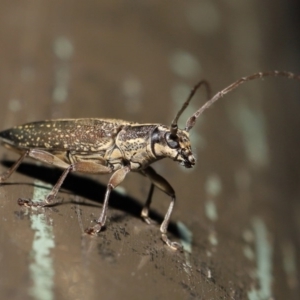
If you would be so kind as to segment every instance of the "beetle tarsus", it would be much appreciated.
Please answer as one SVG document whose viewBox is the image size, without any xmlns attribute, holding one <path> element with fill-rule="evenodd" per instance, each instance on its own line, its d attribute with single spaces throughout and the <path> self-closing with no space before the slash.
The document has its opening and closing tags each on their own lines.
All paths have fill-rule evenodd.
<svg viewBox="0 0 300 300">
<path fill-rule="evenodd" d="M 85 233 L 86 233 L 90 235 L 96 235 L 101 231 L 102 225 L 101 223 L 97 223 L 97 224 L 91 227 L 87 227 L 89 228 L 85 229 Z"/>
<path fill-rule="evenodd" d="M 145 206 L 142 210 L 141 215 L 142 218 L 146 224 L 151 225 L 155 223 L 149 216 L 149 206 Z"/>
<path fill-rule="evenodd" d="M 150 217 L 146 216 L 142 216 L 144 215 L 141 216 L 145 223 L 149 225 L 151 225 L 155 223 Z"/>
<path fill-rule="evenodd" d="M 30 200 L 32 199 L 19 198 L 18 200 L 18 204 L 21 206 L 28 207 L 26 208 L 37 207 L 43 207 L 45 206 L 45 202 L 41 201 L 37 202 Z"/>
<path fill-rule="evenodd" d="M 46 198 L 45 201 L 44 205 L 51 204 L 54 202 L 56 195 L 54 195 L 50 193 Z"/>
<path fill-rule="evenodd" d="M 162 239 L 167 245 L 168 246 L 173 250 L 182 252 L 183 250 L 183 246 L 177 242 L 173 242 L 169 239 L 165 233 L 162 234 Z"/>
</svg>

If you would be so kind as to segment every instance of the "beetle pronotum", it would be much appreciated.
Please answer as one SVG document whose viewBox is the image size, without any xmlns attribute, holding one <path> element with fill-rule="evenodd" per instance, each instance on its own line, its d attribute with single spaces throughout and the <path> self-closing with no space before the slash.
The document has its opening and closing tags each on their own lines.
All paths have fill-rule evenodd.
<svg viewBox="0 0 300 300">
<path fill-rule="evenodd" d="M 167 229 L 176 199 L 174 190 L 171 185 L 150 166 L 154 162 L 163 158 L 168 157 L 178 162 L 186 168 L 194 167 L 196 161 L 192 151 L 189 136 L 189 132 L 195 124 L 198 117 L 215 102 L 231 91 L 247 81 L 270 76 L 281 76 L 293 79 L 300 80 L 300 76 L 289 72 L 279 71 L 257 72 L 252 75 L 241 78 L 213 96 L 188 119 L 183 130 L 178 128 L 177 121 L 188 105 L 194 94 L 200 86 L 204 84 L 209 94 L 209 84 L 205 81 L 201 81 L 195 86 L 172 122 L 170 127 L 160 124 L 141 124 L 114 119 L 65 119 L 51 120 L 29 123 L 0 132 L 0 141 L 6 147 L 17 152 L 20 156 L 13 166 L 0 176 L 0 183 L 8 179 L 26 157 L 30 157 L 48 164 L 64 169 L 62 175 L 47 196 L 42 202 L 33 202 L 27 199 L 19 198 L 18 204 L 28 206 L 46 206 L 53 203 L 61 186 L 69 172 L 79 172 L 99 174 L 113 173 L 107 185 L 102 211 L 94 226 L 86 229 L 86 233 L 96 235 L 105 224 L 109 197 L 112 190 L 122 182 L 130 171 L 136 171 L 148 177 L 151 181 L 151 185 L 147 200 L 142 210 L 141 215 L 145 222 L 150 224 L 149 212 L 154 186 L 158 188 L 171 197 L 171 201 L 160 228 L 163 241 L 173 249 L 182 248 L 179 244 L 170 240 L 167 236 Z"/>
</svg>

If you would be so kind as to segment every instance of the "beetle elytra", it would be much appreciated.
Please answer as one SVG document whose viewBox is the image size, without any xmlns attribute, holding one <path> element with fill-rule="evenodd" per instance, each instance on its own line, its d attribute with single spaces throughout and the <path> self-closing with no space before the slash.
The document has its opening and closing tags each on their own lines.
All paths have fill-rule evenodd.
<svg viewBox="0 0 300 300">
<path fill-rule="evenodd" d="M 202 85 L 206 87 L 209 95 L 209 84 L 205 81 L 201 81 L 195 86 L 172 122 L 170 127 L 160 124 L 141 124 L 114 119 L 98 119 L 94 118 L 80 119 L 63 119 L 42 121 L 29 123 L 0 132 L 0 141 L 6 147 L 20 154 L 19 158 L 14 165 L 0 176 L 0 183 L 4 182 L 13 173 L 27 156 L 40 161 L 64 169 L 62 175 L 44 200 L 37 203 L 27 199 L 20 198 L 18 204 L 28 206 L 46 206 L 53 203 L 61 186 L 69 172 L 79 172 L 95 174 L 112 174 L 107 185 L 102 211 L 94 226 L 86 229 L 86 233 L 96 235 L 105 224 L 109 198 L 111 191 L 121 183 L 130 171 L 138 172 L 150 179 L 151 186 L 147 200 L 140 215 L 150 225 L 149 210 L 154 187 L 158 188 L 171 197 L 171 201 L 160 228 L 162 239 L 172 250 L 181 248 L 179 243 L 171 241 L 167 236 L 167 229 L 176 199 L 174 190 L 171 185 L 150 166 L 154 162 L 163 158 L 168 157 L 178 162 L 186 168 L 191 168 L 195 165 L 196 161 L 192 151 L 189 136 L 189 132 L 195 124 L 198 117 L 209 107 L 219 99 L 242 84 L 248 81 L 269 76 L 280 76 L 300 80 L 300 76 L 289 72 L 279 71 L 257 72 L 252 75 L 241 78 L 213 96 L 188 119 L 184 129 L 179 129 L 177 125 L 178 119 L 189 103 L 197 89 Z"/>
</svg>

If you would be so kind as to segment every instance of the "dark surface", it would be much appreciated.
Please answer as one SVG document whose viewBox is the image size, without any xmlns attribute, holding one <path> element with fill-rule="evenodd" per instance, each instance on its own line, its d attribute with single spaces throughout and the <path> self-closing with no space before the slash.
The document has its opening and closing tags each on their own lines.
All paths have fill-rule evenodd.
<svg viewBox="0 0 300 300">
<path fill-rule="evenodd" d="M 194 151 L 198 158 L 197 167 L 187 171 L 167 159 L 153 165 L 175 188 L 178 198 L 169 230 L 172 240 L 181 241 L 186 249 L 184 253 L 173 252 L 164 245 L 160 238 L 159 225 L 147 226 L 139 216 L 150 186 L 147 179 L 137 174 L 129 174 L 119 191 L 112 193 L 106 229 L 96 239 L 81 234 L 100 211 L 108 177 L 73 174 L 68 177 L 59 196 L 60 203 L 50 208 L 33 211 L 18 207 L 18 197 L 43 198 L 62 172 L 27 160 L 0 189 L 0 294 L 3 299 L 289 299 L 299 299 L 300 245 L 300 184 L 300 120 L 299 83 L 278 78 L 248 83 L 217 103 L 200 118 L 191 132 Z M 192 86 L 202 78 L 210 80 L 214 93 L 242 76 L 263 70 L 289 70 L 300 74 L 299 38 L 296 34 L 298 17 L 293 2 L 255 1 L 248 2 L 240 1 L 52 1 L 1 1 L 0 6 L 0 130 L 28 122 L 55 118 L 110 117 L 145 123 L 170 124 Z M 159 191 L 155 191 L 151 216 L 160 223 L 167 209 L 169 198 Z M 180 120 L 180 127 L 184 126 L 186 119 L 205 101 L 201 91 Z M 1 174 L 18 156 L 1 147 Z"/>
</svg>

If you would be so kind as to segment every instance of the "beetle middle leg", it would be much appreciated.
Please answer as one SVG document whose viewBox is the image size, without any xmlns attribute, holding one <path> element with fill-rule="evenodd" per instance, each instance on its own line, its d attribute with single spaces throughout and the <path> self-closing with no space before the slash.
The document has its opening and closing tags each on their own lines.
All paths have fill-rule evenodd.
<svg viewBox="0 0 300 300">
<path fill-rule="evenodd" d="M 101 229 L 105 224 L 109 197 L 112 190 L 118 186 L 125 178 L 128 173 L 130 172 L 130 166 L 126 166 L 116 171 L 111 177 L 108 183 L 103 206 L 101 213 L 95 225 L 86 229 L 85 232 L 91 235 L 96 235 Z"/>
<path fill-rule="evenodd" d="M 155 186 L 165 193 L 171 197 L 171 202 L 168 209 L 163 221 L 160 227 L 160 230 L 162 234 L 162 240 L 170 247 L 175 250 L 181 250 L 182 246 L 176 242 L 172 242 L 167 236 L 167 230 L 170 219 L 174 206 L 176 198 L 174 190 L 167 180 L 157 173 L 153 168 L 150 166 L 140 172 L 151 180 L 151 186 L 149 194 L 145 205 L 142 211 L 142 216 L 149 225 L 150 219 L 148 215 L 154 186 Z"/>
</svg>

